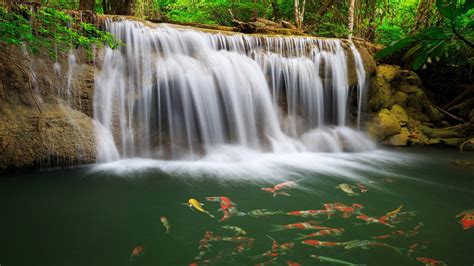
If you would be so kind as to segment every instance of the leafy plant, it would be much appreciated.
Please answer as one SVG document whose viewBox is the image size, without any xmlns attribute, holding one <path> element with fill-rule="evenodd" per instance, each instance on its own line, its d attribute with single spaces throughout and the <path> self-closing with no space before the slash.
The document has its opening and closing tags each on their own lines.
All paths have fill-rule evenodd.
<svg viewBox="0 0 474 266">
<path fill-rule="evenodd" d="M 474 46 L 470 40 L 474 37 L 474 23 L 471 18 L 474 14 L 474 3 L 470 0 L 458 5 L 456 1 L 438 0 L 436 6 L 439 13 L 444 19 L 444 23 L 438 27 L 429 28 L 424 30 L 417 34 L 411 35 L 394 42 L 376 54 L 376 58 L 380 59 L 401 51 L 404 51 L 403 61 L 414 70 L 422 68 L 428 62 L 444 60 L 448 63 L 452 62 L 456 64 L 464 63 L 471 64 L 473 59 L 469 56 L 456 62 L 451 61 L 458 56 L 451 56 L 457 53 L 457 50 L 465 49 L 464 55 L 472 54 L 472 50 Z"/>
<path fill-rule="evenodd" d="M 29 7 L 20 5 L 19 11 L 15 12 L 8 12 L 2 7 L 0 7 L 0 33 L 3 37 L 0 40 L 0 45 L 14 45 L 18 46 L 23 45 L 31 52 L 36 54 L 44 50 L 48 52 L 53 58 L 57 57 L 58 53 L 68 52 L 72 49 L 82 47 L 90 52 L 93 45 L 107 45 L 112 48 L 116 48 L 122 44 L 108 32 L 102 31 L 91 24 L 78 21 L 65 13 L 52 8 L 40 8 L 33 12 Z"/>
</svg>

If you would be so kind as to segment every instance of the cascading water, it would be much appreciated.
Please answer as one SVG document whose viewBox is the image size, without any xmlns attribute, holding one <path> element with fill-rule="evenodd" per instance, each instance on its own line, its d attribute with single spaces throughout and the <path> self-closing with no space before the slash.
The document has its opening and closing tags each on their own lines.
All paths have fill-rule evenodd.
<svg viewBox="0 0 474 266">
<path fill-rule="evenodd" d="M 106 49 L 101 71 L 96 77 L 94 105 L 94 114 L 99 123 L 97 127 L 99 145 L 98 160 L 111 161 L 119 157 L 178 158 L 195 158 L 224 145 L 233 145 L 260 152 L 282 153 L 313 152 L 366 151 L 374 148 L 374 144 L 361 133 L 346 127 L 346 119 L 349 91 L 347 61 L 347 55 L 341 41 L 299 37 L 264 37 L 260 36 L 211 34 L 189 29 L 168 26 L 148 27 L 133 21 L 107 22 L 107 29 L 127 44 L 120 50 Z M 360 96 L 365 80 L 364 66 L 356 47 L 350 46 L 356 62 Z"/>
</svg>

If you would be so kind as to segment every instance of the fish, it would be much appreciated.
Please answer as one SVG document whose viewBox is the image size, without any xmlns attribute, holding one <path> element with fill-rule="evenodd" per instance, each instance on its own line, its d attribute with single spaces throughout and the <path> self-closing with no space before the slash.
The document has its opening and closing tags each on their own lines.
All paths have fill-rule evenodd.
<svg viewBox="0 0 474 266">
<path fill-rule="evenodd" d="M 144 254 L 144 247 L 140 245 L 135 247 L 132 250 L 130 258 L 130 261 L 133 261 L 135 258 Z"/>
<path fill-rule="evenodd" d="M 409 256 L 414 255 L 412 254 L 418 251 L 418 250 L 425 249 L 428 247 L 429 243 L 429 241 L 421 241 L 421 242 L 410 245 L 408 249 L 407 256 Z"/>
<path fill-rule="evenodd" d="M 332 229 L 327 229 L 321 230 L 317 232 L 306 235 L 301 234 L 297 234 L 300 236 L 295 240 L 300 240 L 313 237 L 332 236 L 337 236 L 341 235 L 344 231 L 344 229 L 342 228 L 330 228 Z"/>
<path fill-rule="evenodd" d="M 442 261 L 441 261 L 429 258 L 423 257 L 417 257 L 416 260 L 420 262 L 425 264 L 425 266 L 438 266 L 447 265 Z"/>
<path fill-rule="evenodd" d="M 286 263 L 287 263 L 287 266 L 301 266 L 301 264 L 300 263 L 288 260 Z"/>
<path fill-rule="evenodd" d="M 400 212 L 403 207 L 403 204 L 398 207 L 398 208 L 394 210 L 389 212 L 380 218 L 381 219 L 384 221 L 388 220 L 389 218 L 394 216 Z"/>
<path fill-rule="evenodd" d="M 216 217 L 210 213 L 202 208 L 202 205 L 204 205 L 197 200 L 192 198 L 190 198 L 187 205 L 191 208 L 203 213 L 207 214 L 208 215 L 212 218 Z"/>
<path fill-rule="evenodd" d="M 370 217 L 366 216 L 368 215 L 362 214 L 357 216 L 356 217 L 356 218 L 362 220 L 366 221 L 366 224 L 381 224 L 387 226 L 391 228 L 395 228 L 395 226 L 390 224 L 385 221 L 384 220 Z"/>
<path fill-rule="evenodd" d="M 250 242 L 245 242 L 241 243 L 235 247 L 232 253 L 232 255 L 236 255 L 244 252 L 249 250 L 253 245 L 253 241 L 248 241 Z"/>
<path fill-rule="evenodd" d="M 352 266 L 356 266 L 359 264 L 354 264 L 349 262 L 337 259 L 328 257 L 313 255 L 309 256 L 311 257 L 320 261 L 320 262 L 327 263 L 343 265 Z"/>
<path fill-rule="evenodd" d="M 342 212 L 342 217 L 346 219 L 352 216 L 353 214 L 360 213 L 360 210 L 363 209 L 363 205 L 356 203 L 352 204 L 352 206 L 348 206 L 344 204 L 336 202 L 337 203 L 327 203 L 323 204 L 326 210 Z"/>
<path fill-rule="evenodd" d="M 463 218 L 458 222 L 464 227 L 461 227 L 465 230 L 470 229 L 472 227 L 474 227 L 474 214 L 467 214 L 463 216 Z"/>
<path fill-rule="evenodd" d="M 463 224 L 463 229 L 467 230 L 468 229 L 472 227 L 474 227 L 474 209 L 470 209 L 462 212 L 455 217 L 457 218 L 461 218 L 459 222 L 462 226 Z"/>
<path fill-rule="evenodd" d="M 306 210 L 294 211 L 286 213 L 287 215 L 292 216 L 298 216 L 306 218 L 309 217 L 328 216 L 328 220 L 335 212 L 334 210 L 328 210 L 324 209 L 326 210 Z"/>
<path fill-rule="evenodd" d="M 221 228 L 234 231 L 235 234 L 238 235 L 245 235 L 247 234 L 246 231 L 239 227 L 235 226 L 225 225 L 226 226 L 221 226 Z"/>
<path fill-rule="evenodd" d="M 344 183 L 341 184 L 340 183 L 336 188 L 340 189 L 344 192 L 349 196 L 358 196 L 359 194 L 354 192 L 353 189 L 357 187 Z"/>
<path fill-rule="evenodd" d="M 278 195 L 287 196 L 291 196 L 290 194 L 282 191 L 278 191 L 273 188 L 261 188 L 262 192 L 263 191 L 269 192 L 273 194 L 273 197 L 276 197 Z"/>
<path fill-rule="evenodd" d="M 166 230 L 165 233 L 170 233 L 170 228 L 171 228 L 168 220 L 167 217 L 163 216 L 161 216 L 160 219 L 161 223 L 162 223 Z"/>
<path fill-rule="evenodd" d="M 256 217 L 267 216 L 271 216 L 279 214 L 285 214 L 285 212 L 281 211 L 271 211 L 267 209 L 258 209 L 250 211 L 244 214 L 247 216 Z"/>
<path fill-rule="evenodd" d="M 411 220 L 412 218 L 416 216 L 416 211 L 411 211 L 407 212 L 400 212 L 392 216 L 387 219 L 391 224 L 397 224 Z"/>
<path fill-rule="evenodd" d="M 457 215 L 456 214 L 456 218 L 461 218 L 466 215 L 469 214 L 474 214 L 474 209 L 468 209 L 470 210 L 466 210 Z"/>
<path fill-rule="evenodd" d="M 280 190 L 285 189 L 293 188 L 297 187 L 297 182 L 301 181 L 302 179 L 295 181 L 289 181 L 283 182 L 278 184 L 273 187 L 269 187 L 261 188 L 262 192 L 263 191 L 269 192 L 273 194 L 273 197 L 276 197 L 278 195 L 290 196 L 290 194 L 285 192 L 280 191 Z"/>
<path fill-rule="evenodd" d="M 308 221 L 306 222 L 298 223 L 283 225 L 273 225 L 274 229 L 271 231 L 278 231 L 294 229 L 307 230 L 318 230 L 331 229 L 328 227 L 316 225 L 320 223 L 319 222 L 313 221 Z"/>
<path fill-rule="evenodd" d="M 312 246 L 317 248 L 322 247 L 329 247 L 342 246 L 345 244 L 342 242 L 334 242 L 322 241 L 311 239 L 307 240 L 302 240 L 301 243 L 303 244 Z"/>
<path fill-rule="evenodd" d="M 344 243 L 344 248 L 347 249 L 360 248 L 364 249 L 368 249 L 372 247 L 384 247 L 392 249 L 401 254 L 402 254 L 403 249 L 401 248 L 395 247 L 382 242 L 373 241 L 367 240 L 355 240 Z"/>
</svg>

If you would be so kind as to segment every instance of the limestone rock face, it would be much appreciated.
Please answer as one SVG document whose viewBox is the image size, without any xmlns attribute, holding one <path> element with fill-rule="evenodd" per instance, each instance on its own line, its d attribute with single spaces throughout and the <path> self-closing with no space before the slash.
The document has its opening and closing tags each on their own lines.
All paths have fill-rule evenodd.
<svg viewBox="0 0 474 266">
<path fill-rule="evenodd" d="M 8 48 L 0 52 L 0 89 L 1 94 L 0 101 L 0 171 L 7 169 L 72 165 L 95 162 L 95 140 L 92 113 L 94 77 L 94 67 L 90 59 L 80 51 L 76 51 L 75 56 L 66 56 L 59 58 L 57 62 L 51 61 L 47 55 L 41 55 L 37 57 L 30 55 L 18 48 Z"/>
<path fill-rule="evenodd" d="M 415 72 L 404 70 L 397 66 L 387 65 L 378 65 L 375 81 L 369 93 L 369 111 L 372 112 L 366 125 L 368 133 L 378 142 L 387 145 L 399 146 L 415 144 L 420 145 L 437 145 L 459 147 L 472 132 L 469 132 L 469 125 L 450 127 L 448 123 L 444 121 L 445 117 L 429 99 L 423 89 L 421 81 Z"/>
</svg>

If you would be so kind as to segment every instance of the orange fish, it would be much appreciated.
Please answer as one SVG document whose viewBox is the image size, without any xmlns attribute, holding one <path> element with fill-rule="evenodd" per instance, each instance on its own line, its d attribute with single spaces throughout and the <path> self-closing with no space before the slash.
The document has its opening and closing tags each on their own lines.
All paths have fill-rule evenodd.
<svg viewBox="0 0 474 266">
<path fill-rule="evenodd" d="M 474 214 L 467 214 L 458 222 L 463 225 L 463 229 L 467 230 L 468 229 L 472 227 L 474 227 Z"/>
<path fill-rule="evenodd" d="M 385 220 L 369 217 L 367 216 L 368 215 L 362 214 L 355 217 L 358 219 L 359 219 L 363 220 L 367 222 L 367 224 L 371 224 L 372 223 L 385 225 L 391 228 L 395 228 L 396 227 L 392 225 L 387 223 Z"/>
<path fill-rule="evenodd" d="M 329 210 L 342 212 L 342 217 L 346 219 L 350 217 L 354 214 L 359 212 L 363 207 L 361 204 L 356 203 L 352 204 L 352 207 L 341 203 L 325 203 L 324 206 L 326 210 Z"/>
<path fill-rule="evenodd" d="M 416 260 L 420 262 L 425 264 L 427 266 L 438 266 L 447 265 L 444 262 L 429 258 L 423 257 L 417 257 Z"/>
<path fill-rule="evenodd" d="M 283 225 L 274 225 L 274 228 L 276 228 L 272 231 L 277 231 L 294 229 L 307 230 L 314 230 L 325 229 L 329 229 L 329 227 L 321 226 L 317 226 L 318 222 L 314 221 L 307 221 L 309 222 L 298 223 Z"/>
<path fill-rule="evenodd" d="M 312 239 L 308 239 L 310 240 L 304 240 L 300 242 L 303 244 L 308 245 L 319 248 L 320 247 L 331 247 L 340 246 L 344 244 L 345 243 L 337 242 L 325 242 Z"/>
<path fill-rule="evenodd" d="M 287 266 L 301 266 L 301 264 L 299 264 L 299 263 L 288 260 L 287 262 Z"/>
<path fill-rule="evenodd" d="M 133 248 L 131 254 L 130 261 L 131 261 L 135 258 L 144 254 L 144 250 L 143 246 L 137 246 Z"/>
<path fill-rule="evenodd" d="M 426 249 L 428 246 L 429 245 L 429 241 L 421 241 L 421 242 L 413 244 L 409 246 L 407 255 L 410 256 L 418 250 L 422 249 Z"/>
</svg>

